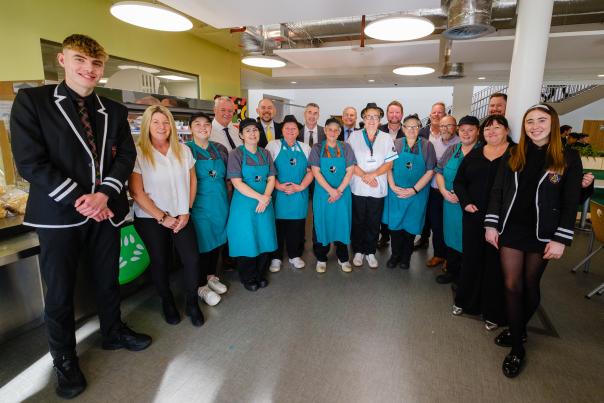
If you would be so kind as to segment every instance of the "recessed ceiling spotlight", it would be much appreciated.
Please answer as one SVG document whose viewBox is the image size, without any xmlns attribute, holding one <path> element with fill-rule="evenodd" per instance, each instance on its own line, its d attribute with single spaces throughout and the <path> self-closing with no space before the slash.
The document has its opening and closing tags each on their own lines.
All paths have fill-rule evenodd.
<svg viewBox="0 0 604 403">
<path fill-rule="evenodd" d="M 421 38 L 431 34 L 435 28 L 433 23 L 427 19 L 422 17 L 410 16 L 404 16 L 390 17 L 377 20 L 370 23 L 365 28 L 364 33 L 368 36 L 375 39 L 387 41 L 406 41 Z"/>
<path fill-rule="evenodd" d="M 120 65 L 117 67 L 121 70 L 132 69 L 136 69 L 147 72 L 148 73 L 155 74 L 160 72 L 160 70 L 154 68 L 142 66 L 132 65 Z"/>
<path fill-rule="evenodd" d="M 106 84 L 108 82 L 108 78 L 101 78 L 99 81 L 100 84 Z"/>
<path fill-rule="evenodd" d="M 425 75 L 433 73 L 436 70 L 433 68 L 422 66 L 408 66 L 406 67 L 401 67 L 393 69 L 393 73 L 400 75 L 411 76 Z"/>
<path fill-rule="evenodd" d="M 603 78 L 604 76 L 604 74 L 598 74 L 599 79 L 600 78 Z"/>
<path fill-rule="evenodd" d="M 280 68 L 286 66 L 286 64 L 283 60 L 273 57 L 259 55 L 255 56 L 247 56 L 242 58 L 242 62 L 247 65 L 255 67 L 270 68 Z"/>
<path fill-rule="evenodd" d="M 192 22 L 187 18 L 165 7 L 155 4 L 139 1 L 120 1 L 111 6 L 110 13 L 115 17 L 127 23 L 149 29 L 174 32 L 190 30 L 193 26 Z"/>
<path fill-rule="evenodd" d="M 297 82 L 295 81 L 291 81 L 291 84 L 297 84 Z"/>
<path fill-rule="evenodd" d="M 369 79 L 368 81 L 369 83 L 373 83 L 376 81 L 373 79 Z"/>
<path fill-rule="evenodd" d="M 482 76 L 481 77 L 477 77 L 478 80 L 484 80 L 487 78 Z"/>
</svg>

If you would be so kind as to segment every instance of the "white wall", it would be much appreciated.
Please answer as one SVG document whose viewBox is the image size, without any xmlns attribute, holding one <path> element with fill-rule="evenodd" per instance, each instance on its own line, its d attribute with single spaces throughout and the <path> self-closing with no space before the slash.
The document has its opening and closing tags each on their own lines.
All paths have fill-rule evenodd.
<svg viewBox="0 0 604 403">
<path fill-rule="evenodd" d="M 574 132 L 582 132 L 583 120 L 604 120 L 604 99 L 601 100 L 594 102 L 572 112 L 565 114 L 560 117 L 560 125 L 565 125 L 566 124 L 572 126 Z"/>
<path fill-rule="evenodd" d="M 303 106 L 310 102 L 314 102 L 320 105 L 321 115 L 319 120 L 321 124 L 332 115 L 341 115 L 345 106 L 354 106 L 359 113 L 369 102 L 374 102 L 384 109 L 393 100 L 399 100 L 404 105 L 404 114 L 418 113 L 421 118 L 428 117 L 433 102 L 442 101 L 447 105 L 452 105 L 452 97 L 453 87 L 415 87 L 413 88 L 344 88 L 322 89 L 264 89 L 248 91 L 249 111 L 249 117 L 257 118 L 256 108 L 259 101 L 265 94 L 287 99 L 293 104 Z M 302 108 L 290 108 L 290 113 L 294 113 L 298 119 L 302 118 Z M 384 118 L 383 123 L 387 122 Z"/>
</svg>

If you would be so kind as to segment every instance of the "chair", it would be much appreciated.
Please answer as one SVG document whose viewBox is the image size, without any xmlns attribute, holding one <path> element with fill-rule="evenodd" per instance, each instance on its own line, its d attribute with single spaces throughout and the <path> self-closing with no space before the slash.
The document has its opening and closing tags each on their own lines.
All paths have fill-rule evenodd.
<svg viewBox="0 0 604 403">
<path fill-rule="evenodd" d="M 571 273 L 575 273 L 581 266 L 585 265 L 583 272 L 587 272 L 589 268 L 589 260 L 604 247 L 604 205 L 592 200 L 590 202 L 590 211 L 592 226 L 592 234 L 589 241 L 588 247 L 587 256 L 579 262 L 576 266 L 571 269 Z M 584 297 L 589 298 L 596 294 L 600 295 L 604 294 L 604 283 L 601 284 Z M 601 244 L 595 251 L 593 249 L 594 238 Z"/>
</svg>

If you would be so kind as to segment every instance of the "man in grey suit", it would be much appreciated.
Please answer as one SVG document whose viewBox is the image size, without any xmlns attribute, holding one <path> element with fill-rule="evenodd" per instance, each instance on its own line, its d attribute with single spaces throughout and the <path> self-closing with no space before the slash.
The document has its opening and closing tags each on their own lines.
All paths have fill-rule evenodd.
<svg viewBox="0 0 604 403">
<path fill-rule="evenodd" d="M 298 140 L 307 144 L 312 147 L 314 144 L 319 143 L 326 139 L 323 127 L 318 125 L 318 121 L 320 114 L 320 109 L 318 104 L 310 102 L 306 106 L 304 112 L 304 126 L 299 135 Z"/>
</svg>

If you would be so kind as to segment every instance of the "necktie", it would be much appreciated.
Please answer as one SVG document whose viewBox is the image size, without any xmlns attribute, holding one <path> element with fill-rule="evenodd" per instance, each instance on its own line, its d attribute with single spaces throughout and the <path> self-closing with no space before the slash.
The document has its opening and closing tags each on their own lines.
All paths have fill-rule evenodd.
<svg viewBox="0 0 604 403">
<path fill-rule="evenodd" d="M 270 125 L 266 127 L 266 133 L 267 141 L 271 142 L 273 135 L 271 130 L 271 126 Z"/>
<path fill-rule="evenodd" d="M 236 147 L 236 146 L 233 140 L 230 135 L 228 128 L 223 128 L 224 131 L 227 139 L 231 147 L 231 149 L 235 149 Z"/>
<path fill-rule="evenodd" d="M 313 135 L 313 131 L 311 130 L 309 130 L 309 145 L 312 147 L 314 143 Z"/>
<path fill-rule="evenodd" d="M 93 157 L 95 168 L 95 183 L 98 185 L 100 182 L 100 173 L 98 157 L 97 149 L 94 135 L 90 121 L 89 115 L 83 98 L 78 97 L 76 101 L 78 106 L 78 111 L 81 121 L 89 148 Z"/>
<path fill-rule="evenodd" d="M 346 129 L 346 133 L 345 138 L 344 140 L 346 141 L 350 135 L 351 131 L 351 129 Z"/>
</svg>

